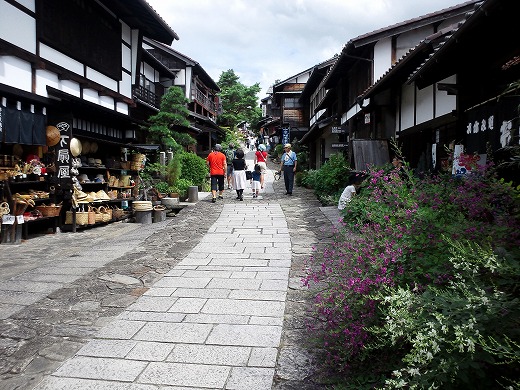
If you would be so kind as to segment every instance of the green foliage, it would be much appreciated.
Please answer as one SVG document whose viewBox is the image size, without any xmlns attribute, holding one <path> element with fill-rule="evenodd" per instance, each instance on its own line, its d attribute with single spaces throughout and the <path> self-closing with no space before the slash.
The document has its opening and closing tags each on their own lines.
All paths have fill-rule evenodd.
<svg viewBox="0 0 520 390">
<path fill-rule="evenodd" d="M 181 176 L 182 170 L 182 158 L 181 160 L 182 153 L 176 153 L 173 157 L 168 163 L 166 167 L 166 180 L 170 186 L 174 186 L 177 181 Z"/>
<path fill-rule="evenodd" d="M 162 181 L 155 183 L 154 188 L 160 193 L 169 193 L 170 191 L 171 186 L 166 182 Z"/>
<path fill-rule="evenodd" d="M 312 175 L 313 182 L 311 183 L 309 178 L 309 183 L 314 190 L 319 200 L 321 201 L 325 200 L 327 196 L 335 195 L 341 192 L 347 184 L 350 173 L 350 168 L 347 161 L 342 154 L 332 154 L 324 165 Z"/>
<path fill-rule="evenodd" d="M 186 197 L 188 193 L 188 188 L 194 185 L 194 184 L 191 180 L 183 178 L 177 180 L 177 182 L 175 186 L 177 188 L 178 192 L 180 195 L 180 197 Z"/>
<path fill-rule="evenodd" d="M 162 96 L 160 110 L 157 114 L 149 117 L 148 122 L 149 122 L 148 133 L 149 142 L 162 144 L 165 149 L 170 148 L 175 152 L 188 145 L 197 143 L 192 137 L 185 133 L 181 133 L 174 130 L 175 126 L 188 127 L 190 123 L 187 118 L 190 113 L 186 106 L 188 102 L 181 88 L 174 86 L 169 88 L 167 92 Z"/>
<path fill-rule="evenodd" d="M 465 388 L 497 388 L 497 384 L 517 384 L 511 375 L 520 370 L 517 347 L 506 340 L 518 340 L 518 300 L 520 229 L 520 201 L 518 191 L 509 184 L 496 178 L 493 170 L 478 172 L 463 178 L 444 176 L 421 179 L 413 177 L 406 166 L 403 171 L 387 166 L 370 170 L 359 195 L 353 198 L 344 212 L 345 229 L 340 229 L 330 246 L 312 257 L 306 282 L 314 281 L 321 287 L 314 306 L 319 323 L 311 331 L 319 334 L 327 350 L 327 363 L 345 373 L 348 383 L 363 383 L 370 375 L 383 376 L 389 381 L 380 381 L 379 386 L 386 388 L 402 387 L 411 389 L 434 388 L 452 389 Z M 305 180 L 319 180 L 311 170 Z"/>
<path fill-rule="evenodd" d="M 259 82 L 249 87 L 239 82 L 239 76 L 236 75 L 233 69 L 230 69 L 221 73 L 219 80 L 217 84 L 221 90 L 220 95 L 223 112 L 218 118 L 219 124 L 223 126 L 228 126 L 232 132 L 235 130 L 237 124 L 243 121 L 250 123 L 257 123 L 261 117 L 261 110 L 258 105 L 258 95 L 260 91 Z"/>
<path fill-rule="evenodd" d="M 192 183 L 191 185 L 202 186 L 207 180 L 208 174 L 209 176 L 209 171 L 205 160 L 193 153 L 184 152 L 180 155 L 181 163 L 181 174 L 180 179 L 174 184 L 179 188 L 179 180 L 184 179 Z"/>
<path fill-rule="evenodd" d="M 377 336 L 377 342 L 366 348 L 378 352 L 397 345 L 410 345 L 409 349 L 402 358 L 401 367 L 393 370 L 392 375 L 385 383 L 385 389 L 400 388 L 495 388 L 498 377 L 493 374 L 507 375 L 520 367 L 518 357 L 505 362 L 510 367 L 496 367 L 490 372 L 488 367 L 494 360 L 487 349 L 480 347 L 479 342 L 483 337 L 495 340 L 499 337 L 517 337 L 516 324 L 519 318 L 515 311 L 519 300 L 510 295 L 514 284 L 518 282 L 518 273 L 511 278 L 511 266 L 505 259 L 501 259 L 489 248 L 483 248 L 476 244 L 452 241 L 447 239 L 452 256 L 448 259 L 456 272 L 444 288 L 428 285 L 424 290 L 402 287 L 386 287 L 372 297 L 380 302 L 380 317 L 385 319 L 383 325 L 371 327 L 369 331 Z M 500 343 L 495 343 L 495 349 L 502 349 Z"/>
<path fill-rule="evenodd" d="M 278 158 L 282 156 L 284 152 L 283 145 L 281 144 L 277 144 L 271 154 L 272 154 L 273 158 Z"/>
</svg>

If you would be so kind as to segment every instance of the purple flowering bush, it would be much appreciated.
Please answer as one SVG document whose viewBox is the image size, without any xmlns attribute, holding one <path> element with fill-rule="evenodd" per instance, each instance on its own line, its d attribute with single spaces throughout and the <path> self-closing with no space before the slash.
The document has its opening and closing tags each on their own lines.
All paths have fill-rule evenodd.
<svg viewBox="0 0 520 390">
<path fill-rule="evenodd" d="M 326 364 L 356 386 L 350 388 L 370 388 L 387 383 L 388 388 L 397 387 L 421 388 L 421 380 L 414 381 L 409 378 L 430 378 L 438 370 L 446 373 L 444 383 L 460 383 L 470 370 L 486 370 L 494 359 L 479 347 L 474 334 L 469 338 L 475 347 L 462 353 L 471 364 L 456 365 L 452 373 L 442 364 L 460 359 L 459 355 L 449 352 L 454 344 L 445 343 L 441 353 L 429 362 L 430 377 L 422 374 L 420 365 L 406 365 L 416 351 L 420 350 L 420 335 L 427 333 L 436 312 L 445 313 L 456 307 L 457 315 L 445 317 L 454 323 L 445 339 L 452 341 L 469 319 L 478 320 L 478 335 L 497 335 L 496 330 L 490 331 L 490 321 L 495 315 L 511 316 L 509 297 L 519 273 L 511 270 L 482 279 L 473 278 L 469 296 L 464 296 L 465 287 L 459 284 L 449 295 L 444 293 L 463 277 L 453 260 L 453 247 L 462 242 L 480 243 L 479 248 L 489 248 L 490 257 L 496 250 L 509 259 L 519 260 L 520 228 L 520 193 L 509 184 L 497 179 L 492 169 L 483 170 L 463 178 L 447 176 L 418 179 L 406 168 L 400 170 L 385 168 L 371 169 L 359 194 L 353 198 L 344 211 L 344 228 L 337 232 L 331 246 L 312 256 L 303 283 L 317 290 L 313 320 L 309 322 L 310 331 L 318 335 L 326 354 Z M 503 295 L 490 312 L 475 319 L 463 310 L 481 289 Z M 463 246 L 462 257 L 472 257 L 477 248 Z M 410 327 L 406 333 L 389 337 L 395 329 Z M 474 263 L 472 269 L 486 275 L 489 270 Z M 503 334 L 508 334 L 511 321 L 503 321 Z M 392 372 L 402 375 L 392 382 Z M 498 282 L 503 289 L 493 290 Z M 386 296 L 396 297 L 391 301 L 385 301 Z"/>
</svg>

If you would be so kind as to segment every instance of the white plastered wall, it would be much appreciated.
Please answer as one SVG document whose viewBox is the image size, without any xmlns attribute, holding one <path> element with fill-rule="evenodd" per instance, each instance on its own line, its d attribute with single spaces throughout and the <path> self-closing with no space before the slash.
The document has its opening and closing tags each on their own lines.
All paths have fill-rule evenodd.
<svg viewBox="0 0 520 390">
<path fill-rule="evenodd" d="M 8 56 L 0 56 L 0 83 L 5 84 L 31 93 L 32 83 L 32 71 L 31 64 L 16 57 Z"/>
<path fill-rule="evenodd" d="M 0 0 L 0 38 L 33 54 L 36 54 L 36 22 L 34 18 L 20 10 L 3 0 Z M 30 1 L 26 1 L 27 5 L 34 7 L 34 3 Z"/>
</svg>

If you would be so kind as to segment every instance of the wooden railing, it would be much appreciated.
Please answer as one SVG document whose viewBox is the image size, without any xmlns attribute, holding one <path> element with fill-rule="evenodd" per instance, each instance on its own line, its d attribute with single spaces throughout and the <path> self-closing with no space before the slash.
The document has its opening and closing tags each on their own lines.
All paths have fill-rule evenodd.
<svg viewBox="0 0 520 390">
<path fill-rule="evenodd" d="M 212 112 L 216 112 L 217 111 L 217 107 L 214 101 L 210 100 L 203 92 L 198 89 L 195 89 L 193 95 L 193 99 L 197 101 L 197 102 L 208 110 Z"/>
<path fill-rule="evenodd" d="M 133 91 L 134 97 L 135 97 L 159 109 L 160 108 L 160 104 L 161 98 L 153 92 L 141 86 L 136 86 Z"/>
</svg>

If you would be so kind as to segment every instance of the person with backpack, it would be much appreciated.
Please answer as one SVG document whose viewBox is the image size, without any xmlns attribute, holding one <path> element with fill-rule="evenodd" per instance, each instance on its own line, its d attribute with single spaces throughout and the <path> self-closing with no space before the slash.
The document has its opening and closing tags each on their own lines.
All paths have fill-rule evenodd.
<svg viewBox="0 0 520 390">
<path fill-rule="evenodd" d="M 236 153 L 234 149 L 234 144 L 230 143 L 229 143 L 228 148 L 225 153 L 226 157 L 227 169 L 227 188 L 229 189 L 233 189 L 233 161 L 235 157 Z"/>
</svg>

